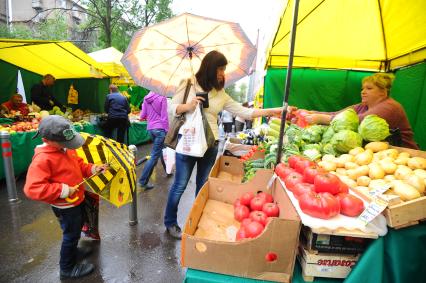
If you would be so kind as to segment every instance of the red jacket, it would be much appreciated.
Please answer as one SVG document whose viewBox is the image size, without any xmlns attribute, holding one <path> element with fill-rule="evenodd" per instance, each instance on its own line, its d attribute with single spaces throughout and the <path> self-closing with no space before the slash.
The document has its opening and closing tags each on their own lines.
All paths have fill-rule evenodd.
<svg viewBox="0 0 426 283">
<path fill-rule="evenodd" d="M 83 181 L 83 177 L 88 177 L 93 174 L 92 171 L 93 164 L 88 164 L 84 163 L 83 159 L 77 156 L 76 151 L 68 149 L 66 150 L 60 149 L 44 144 L 35 148 L 35 153 L 28 169 L 26 181 L 24 188 L 24 192 L 28 198 L 48 203 L 56 207 L 63 208 L 67 208 L 79 205 L 84 199 L 84 186 L 80 185 L 79 190 L 73 195 L 68 197 L 73 198 L 78 195 L 78 200 L 72 203 L 67 202 L 65 199 L 69 193 L 69 187 L 74 186 Z"/>
<path fill-rule="evenodd" d="M 27 115 L 29 113 L 29 109 L 28 105 L 24 103 L 20 103 L 18 107 L 13 107 L 13 104 L 9 101 L 6 102 L 2 104 L 2 105 L 8 109 L 10 113 L 11 110 L 18 111 L 23 115 Z"/>
</svg>

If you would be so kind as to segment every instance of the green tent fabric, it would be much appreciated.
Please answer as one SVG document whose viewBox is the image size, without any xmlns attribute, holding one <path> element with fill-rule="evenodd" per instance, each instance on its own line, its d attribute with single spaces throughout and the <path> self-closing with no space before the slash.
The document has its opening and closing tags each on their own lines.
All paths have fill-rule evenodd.
<svg viewBox="0 0 426 283">
<path fill-rule="evenodd" d="M 343 70 L 321 70 L 305 68 L 293 69 L 292 81 L 289 98 L 289 105 L 293 105 L 304 109 L 322 111 L 336 111 L 350 105 L 355 104 L 360 102 L 360 93 L 362 78 L 372 74 L 371 72 L 366 72 Z M 426 63 L 422 63 L 399 70 L 395 73 L 395 79 L 390 95 L 396 100 L 401 103 L 405 110 L 415 135 L 415 140 L 419 145 L 422 150 L 426 150 L 426 113 L 421 110 L 426 108 Z M 282 106 L 285 80 L 287 69 L 270 68 L 267 72 L 264 85 L 264 108 L 275 107 Z"/>
</svg>

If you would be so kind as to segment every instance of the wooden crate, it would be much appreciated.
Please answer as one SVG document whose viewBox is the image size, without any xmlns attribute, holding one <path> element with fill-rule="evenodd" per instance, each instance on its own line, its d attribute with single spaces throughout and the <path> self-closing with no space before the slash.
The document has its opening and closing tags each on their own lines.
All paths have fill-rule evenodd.
<svg viewBox="0 0 426 283">
<path fill-rule="evenodd" d="M 314 281 L 315 277 L 338 278 L 346 278 L 359 259 L 359 254 L 355 255 L 339 254 L 317 253 L 312 253 L 303 246 L 299 246 L 299 253 L 297 258 L 301 266 L 303 279 L 307 282 L 311 282 Z"/>
<path fill-rule="evenodd" d="M 398 198 L 400 197 L 395 197 L 383 195 L 384 199 L 390 203 L 383 213 L 387 221 L 387 225 L 393 228 L 398 229 L 418 224 L 422 220 L 426 220 L 426 196 L 421 197 L 410 201 L 403 201 Z M 394 148 L 401 152 L 408 152 L 412 157 L 417 156 L 421 157 L 426 158 L 426 152 L 407 148 L 397 147 L 392 146 L 389 148 Z M 352 190 L 359 196 L 363 199 L 369 202 L 373 199 L 368 195 L 354 188 L 350 190 Z"/>
</svg>

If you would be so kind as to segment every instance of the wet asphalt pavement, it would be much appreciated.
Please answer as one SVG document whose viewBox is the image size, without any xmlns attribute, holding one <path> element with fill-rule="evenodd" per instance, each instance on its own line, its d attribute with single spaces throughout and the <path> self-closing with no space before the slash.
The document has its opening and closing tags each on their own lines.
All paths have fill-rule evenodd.
<svg viewBox="0 0 426 283">
<path fill-rule="evenodd" d="M 154 190 L 138 193 L 138 224 L 134 226 L 129 226 L 129 205 L 117 209 L 105 201 L 100 201 L 100 231 L 101 239 L 99 243 L 86 239 L 80 240 L 80 245 L 90 245 L 94 247 L 94 253 L 86 259 L 95 264 L 97 268 L 92 274 L 77 280 L 61 280 L 64 282 L 182 282 L 185 276 L 185 269 L 180 267 L 180 241 L 172 238 L 166 233 L 163 223 L 164 210 L 167 199 L 167 194 L 174 177 L 167 178 L 159 161 L 150 181 L 156 186 Z M 18 177 L 17 184 L 18 195 L 21 201 L 16 204 L 9 204 L 5 180 L 0 182 L 0 282 L 62 282 L 59 278 L 59 254 L 61 239 L 61 231 L 58 223 L 51 209 L 50 205 L 30 200 L 23 195 L 22 191 L 25 180 L 25 174 Z M 194 198 L 195 190 L 195 184 L 192 178 L 181 200 L 178 215 L 178 222 L 182 228 Z M 150 153 L 151 143 L 138 147 L 138 159 Z M 137 175 L 140 176 L 143 165 L 137 167 Z"/>
</svg>

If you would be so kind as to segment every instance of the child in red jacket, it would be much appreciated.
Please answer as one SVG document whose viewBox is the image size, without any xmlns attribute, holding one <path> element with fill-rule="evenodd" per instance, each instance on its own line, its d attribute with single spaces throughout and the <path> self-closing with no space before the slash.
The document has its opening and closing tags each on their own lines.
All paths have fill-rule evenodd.
<svg viewBox="0 0 426 283">
<path fill-rule="evenodd" d="M 75 150 L 83 145 L 85 141 L 81 135 L 74 130 L 71 122 L 59 115 L 52 115 L 42 119 L 36 136 L 40 135 L 44 143 L 36 148 L 32 161 L 28 169 L 24 191 L 27 197 L 31 199 L 45 202 L 51 204 L 54 213 L 58 219 L 63 232 L 63 236 L 60 254 L 60 278 L 78 278 L 91 273 L 94 269 L 94 265 L 89 263 L 77 263 L 77 253 L 84 255 L 88 250 L 79 250 L 77 247 L 81 232 L 85 192 L 82 182 L 84 178 L 106 169 L 106 165 L 99 166 L 92 164 L 87 164 L 77 155 Z"/>
</svg>

